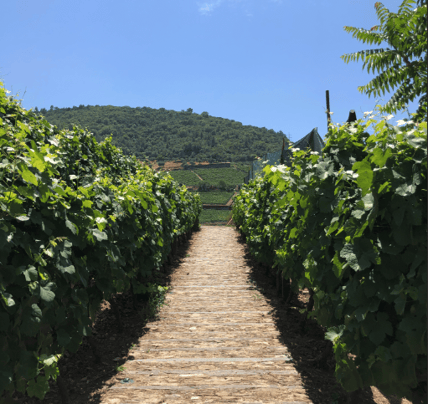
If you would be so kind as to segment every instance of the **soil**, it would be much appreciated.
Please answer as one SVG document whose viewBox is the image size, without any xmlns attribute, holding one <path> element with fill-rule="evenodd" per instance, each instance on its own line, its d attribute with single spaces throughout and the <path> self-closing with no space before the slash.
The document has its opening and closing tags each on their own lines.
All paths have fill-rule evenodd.
<svg viewBox="0 0 428 404">
<path fill-rule="evenodd" d="M 123 332 L 118 331 L 116 318 L 109 304 L 105 303 L 95 323 L 93 341 L 102 359 L 100 363 L 96 363 L 89 339 L 85 339 L 77 353 L 65 355 L 59 362 L 60 374 L 69 395 L 69 404 L 194 403 L 292 403 L 339 404 L 351 402 L 366 404 L 410 404 L 408 400 L 384 396 L 374 386 L 356 395 L 348 395 L 335 380 L 333 352 L 324 339 L 324 329 L 313 320 L 304 321 L 304 315 L 298 311 L 307 306 L 309 298 L 308 290 L 302 290 L 287 304 L 278 296 L 274 277 L 252 259 L 244 242 L 234 228 L 223 226 L 203 226 L 186 242 L 180 246 L 174 260 L 158 278 L 159 283 L 170 287 L 164 305 L 155 316 L 146 321 L 147 303 L 137 302 L 135 309 L 131 297 L 126 294 L 117 296 L 117 304 L 122 317 Z M 14 402 L 29 404 L 63 404 L 57 384 L 53 386 L 43 401 L 16 395 Z M 323 352 L 329 353 L 323 360 L 318 360 Z"/>
</svg>

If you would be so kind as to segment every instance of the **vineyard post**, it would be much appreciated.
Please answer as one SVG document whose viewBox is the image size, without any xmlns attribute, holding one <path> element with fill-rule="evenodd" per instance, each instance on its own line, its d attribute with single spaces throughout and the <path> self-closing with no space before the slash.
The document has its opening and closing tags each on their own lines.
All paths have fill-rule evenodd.
<svg viewBox="0 0 428 404">
<path fill-rule="evenodd" d="M 356 115 L 355 110 L 351 109 L 349 112 L 348 119 L 347 118 L 347 123 L 351 123 L 356 121 L 357 119 Z"/>
<path fill-rule="evenodd" d="M 330 114 L 330 107 L 329 94 L 329 90 L 326 90 L 326 97 L 327 115 L 327 130 L 329 130 L 329 125 L 331 121 Z"/>
</svg>

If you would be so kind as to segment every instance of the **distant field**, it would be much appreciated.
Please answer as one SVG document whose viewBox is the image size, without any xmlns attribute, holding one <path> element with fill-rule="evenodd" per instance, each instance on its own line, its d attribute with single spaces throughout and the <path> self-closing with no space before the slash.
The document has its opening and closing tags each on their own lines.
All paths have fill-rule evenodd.
<svg viewBox="0 0 428 404">
<path fill-rule="evenodd" d="M 174 170 L 169 172 L 172 177 L 177 181 L 180 183 L 190 186 L 201 185 L 202 181 L 197 177 L 197 175 L 189 170 Z"/>
<path fill-rule="evenodd" d="M 220 191 L 210 191 L 204 192 L 198 191 L 199 194 L 201 198 L 203 204 L 226 204 L 232 196 L 234 192 Z"/>
<path fill-rule="evenodd" d="M 247 173 L 233 168 L 213 168 L 209 169 L 194 169 L 194 172 L 198 174 L 204 181 L 212 185 L 218 185 L 220 181 L 224 181 L 227 187 L 232 187 L 238 184 L 242 184 L 245 177 Z"/>
<path fill-rule="evenodd" d="M 232 212 L 231 210 L 222 210 L 208 209 L 204 209 L 199 217 L 199 223 L 204 224 L 202 223 L 224 222 L 228 221 L 231 218 Z"/>
<path fill-rule="evenodd" d="M 242 165 L 238 169 L 232 168 L 205 168 L 194 169 L 193 172 L 189 170 L 173 170 L 169 172 L 175 180 L 188 186 L 197 186 L 206 183 L 210 185 L 218 186 L 222 180 L 228 189 L 235 188 L 237 184 L 242 184 L 246 175 L 247 175 L 246 166 Z M 198 175 L 204 180 L 202 182 L 198 177 Z"/>
</svg>

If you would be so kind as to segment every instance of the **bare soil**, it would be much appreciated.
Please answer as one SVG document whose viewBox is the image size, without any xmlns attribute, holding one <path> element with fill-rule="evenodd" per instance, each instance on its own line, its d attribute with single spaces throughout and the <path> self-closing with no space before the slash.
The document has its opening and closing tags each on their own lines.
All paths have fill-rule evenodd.
<svg viewBox="0 0 428 404">
<path fill-rule="evenodd" d="M 202 226 L 179 250 L 172 264 L 157 276 L 160 283 L 171 287 L 166 296 L 166 303 L 154 318 L 145 321 L 147 305 L 140 301 L 134 309 L 131 297 L 125 294 L 117 297 L 117 305 L 122 316 L 123 332 L 118 332 L 116 319 L 109 304 L 105 304 L 95 324 L 93 342 L 102 358 L 101 363 L 96 363 L 89 339 L 85 339 L 77 353 L 65 355 L 59 364 L 60 372 L 69 395 L 69 404 L 191 403 L 292 403 L 339 404 L 353 401 L 363 404 L 409 404 L 409 401 L 385 396 L 373 387 L 362 392 L 357 396 L 350 396 L 337 383 L 334 376 L 334 360 L 332 351 L 328 352 L 327 361 L 318 361 L 320 353 L 325 351 L 324 329 L 312 320 L 304 322 L 304 316 L 298 311 L 307 305 L 309 296 L 306 290 L 302 290 L 287 304 L 277 295 L 275 281 L 267 271 L 254 262 L 237 231 L 232 227 Z M 30 404 L 61 404 L 61 397 L 57 384 L 53 386 L 43 401 L 15 396 L 15 402 Z"/>
</svg>

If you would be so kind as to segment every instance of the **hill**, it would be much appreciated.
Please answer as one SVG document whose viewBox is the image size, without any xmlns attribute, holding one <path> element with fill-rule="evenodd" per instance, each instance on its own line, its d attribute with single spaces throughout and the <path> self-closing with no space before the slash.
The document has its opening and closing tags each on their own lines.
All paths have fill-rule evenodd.
<svg viewBox="0 0 428 404">
<path fill-rule="evenodd" d="M 140 160 L 156 160 L 160 162 L 179 159 L 192 162 L 197 161 L 218 162 L 222 161 L 243 162 L 253 161 L 255 157 L 281 149 L 284 133 L 248 125 L 232 120 L 211 116 L 206 112 L 199 114 L 193 113 L 192 109 L 177 111 L 144 107 L 87 106 L 81 105 L 79 107 L 65 108 L 52 107 L 48 110 L 35 108 L 35 112 L 41 114 L 51 123 L 61 129 L 72 128 L 73 124 L 86 128 L 93 133 L 99 142 L 113 133 L 113 144 L 119 147 L 128 155 L 134 154 Z"/>
</svg>

